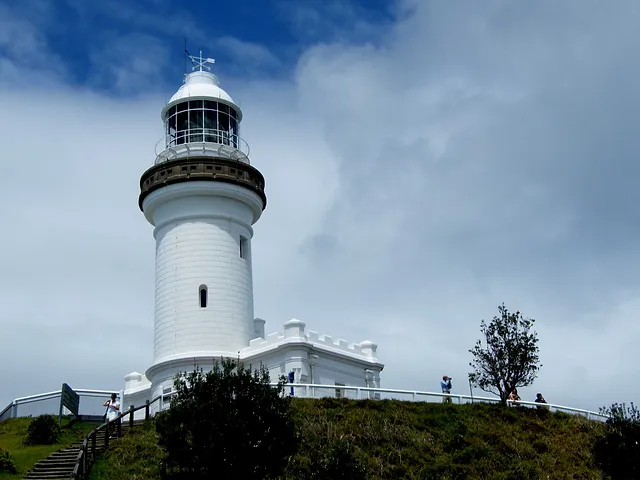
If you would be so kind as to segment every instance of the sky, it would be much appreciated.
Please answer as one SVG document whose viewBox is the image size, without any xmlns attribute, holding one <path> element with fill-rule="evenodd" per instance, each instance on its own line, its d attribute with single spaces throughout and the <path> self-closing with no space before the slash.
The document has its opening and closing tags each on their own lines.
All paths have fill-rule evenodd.
<svg viewBox="0 0 640 480">
<path fill-rule="evenodd" d="M 441 375 L 453 376 L 453 393 L 468 393 L 469 351 L 480 336 L 480 320 L 491 320 L 500 304 L 536 320 L 542 368 L 534 385 L 520 390 L 522 398 L 532 400 L 540 390 L 549 402 L 594 410 L 601 406 L 639 400 L 640 285 L 639 138 L 636 116 L 640 110 L 639 3 L 634 0 L 449 1 L 413 0 L 287 0 L 232 2 L 167 1 L 0 0 L 0 140 L 2 144 L 0 186 L 0 410 L 14 398 L 59 389 L 63 381 L 75 388 L 121 390 L 126 373 L 145 370 L 152 362 L 155 246 L 151 228 L 137 207 L 140 175 L 153 164 L 156 144 L 163 134 L 159 111 L 183 81 L 185 36 L 188 50 L 216 58 L 214 72 L 245 113 L 240 133 L 250 143 L 252 164 L 265 175 L 268 207 L 254 228 L 253 253 L 255 315 L 267 320 L 266 333 L 277 331 L 292 317 L 306 321 L 307 328 L 353 342 L 368 340 L 378 343 L 382 387 L 438 392 Z"/>
</svg>

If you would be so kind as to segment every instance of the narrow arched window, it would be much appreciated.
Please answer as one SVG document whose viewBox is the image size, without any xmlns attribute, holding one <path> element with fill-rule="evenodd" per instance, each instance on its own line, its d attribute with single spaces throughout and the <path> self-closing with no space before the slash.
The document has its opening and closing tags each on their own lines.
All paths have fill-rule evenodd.
<svg viewBox="0 0 640 480">
<path fill-rule="evenodd" d="M 202 308 L 206 308 L 207 306 L 207 300 L 208 294 L 206 285 L 201 285 L 199 288 L 199 295 L 200 307 Z"/>
<path fill-rule="evenodd" d="M 247 251 L 247 246 L 248 242 L 246 237 L 240 236 L 239 247 L 240 258 L 246 258 L 248 252 Z"/>
</svg>

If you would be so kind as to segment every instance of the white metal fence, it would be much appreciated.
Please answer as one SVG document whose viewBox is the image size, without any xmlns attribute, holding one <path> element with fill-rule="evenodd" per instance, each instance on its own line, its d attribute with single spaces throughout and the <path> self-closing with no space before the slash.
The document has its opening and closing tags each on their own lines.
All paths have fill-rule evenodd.
<svg viewBox="0 0 640 480">
<path fill-rule="evenodd" d="M 24 397 L 16 398 L 0 412 L 0 422 L 10 418 L 27 417 L 45 414 L 57 415 L 59 412 L 60 404 L 61 390 Z M 79 415 L 103 415 L 105 410 L 103 404 L 115 390 L 105 390 L 73 389 L 80 396 Z"/>
<path fill-rule="evenodd" d="M 496 403 L 500 400 L 495 397 L 487 397 L 458 394 L 445 394 L 437 392 L 361 387 L 337 385 L 309 384 L 287 384 L 283 393 L 289 395 L 292 389 L 295 397 L 312 398 L 332 397 L 358 399 L 393 399 L 409 401 L 438 402 L 449 401 L 454 404 L 471 403 Z M 61 391 L 54 391 L 25 397 L 17 398 L 0 412 L 0 422 L 10 418 L 37 416 L 43 414 L 58 415 Z M 74 391 L 81 397 L 79 415 L 102 415 L 104 411 L 103 402 L 109 398 L 113 390 L 101 390 L 75 389 Z M 581 415 L 589 419 L 605 421 L 607 416 L 594 411 L 553 404 L 542 404 L 526 401 L 508 402 L 511 406 L 523 406 L 548 409 L 554 411 Z M 169 407 L 171 398 L 176 394 L 172 391 L 163 395 L 160 401 L 159 410 Z M 131 406 L 122 404 L 122 412 Z M 274 382 L 271 386 L 278 386 Z M 122 390 L 120 394 L 122 399 Z"/>
<path fill-rule="evenodd" d="M 392 399 L 417 402 L 417 401 L 437 403 L 447 401 L 455 404 L 470 403 L 499 403 L 499 398 L 456 394 L 447 394 L 436 392 L 430 392 L 414 390 L 405 390 L 318 384 L 287 384 L 284 388 L 284 395 L 290 395 L 293 388 L 293 396 L 301 398 L 319 398 L 326 397 L 358 399 L 371 399 L 375 400 Z M 534 408 L 544 408 L 554 411 L 580 415 L 592 420 L 606 421 L 608 417 L 597 412 L 583 409 L 547 403 L 543 404 L 525 401 L 507 402 L 511 406 L 524 406 Z M 160 411 L 169 407 L 171 398 L 176 394 L 172 391 L 163 395 L 159 407 Z M 278 386 L 275 382 L 271 386 Z"/>
<path fill-rule="evenodd" d="M 301 397 L 340 397 L 356 399 L 393 399 L 409 401 L 442 402 L 446 400 L 456 404 L 469 403 L 498 403 L 500 398 L 494 397 L 475 396 L 460 394 L 447 394 L 438 392 L 360 387 L 313 384 L 287 384 L 284 392 L 289 394 L 292 386 L 294 390 L 294 396 Z M 526 401 L 508 402 L 509 406 L 523 406 L 549 409 L 551 411 L 557 411 L 569 414 L 576 414 L 584 416 L 588 419 L 605 421 L 608 417 L 600 413 L 588 410 L 554 404 L 548 403 L 544 404 Z"/>
</svg>

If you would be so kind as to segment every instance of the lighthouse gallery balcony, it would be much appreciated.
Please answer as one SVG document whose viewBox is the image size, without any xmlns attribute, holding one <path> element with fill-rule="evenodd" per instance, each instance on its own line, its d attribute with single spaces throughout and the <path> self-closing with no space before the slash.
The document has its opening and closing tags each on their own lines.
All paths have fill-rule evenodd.
<svg viewBox="0 0 640 480">
<path fill-rule="evenodd" d="M 225 158 L 243 163 L 250 164 L 249 157 L 250 148 L 247 142 L 238 135 L 222 129 L 202 128 L 192 128 L 187 130 L 173 131 L 158 141 L 155 152 L 156 156 L 155 164 L 181 158 L 210 156 L 220 158 Z"/>
</svg>

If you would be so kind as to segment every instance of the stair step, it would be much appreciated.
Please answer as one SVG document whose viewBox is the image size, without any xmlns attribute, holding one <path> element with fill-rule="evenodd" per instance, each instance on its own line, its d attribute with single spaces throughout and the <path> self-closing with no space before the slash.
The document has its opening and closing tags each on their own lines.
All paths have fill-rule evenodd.
<svg viewBox="0 0 640 480">
<path fill-rule="evenodd" d="M 45 460 L 37 463 L 33 468 L 34 470 L 49 469 L 60 467 L 61 468 L 66 468 L 70 465 L 72 466 L 76 464 L 75 459 L 68 460 L 64 460 L 60 461 L 58 460 L 53 460 L 49 461 Z"/>
<path fill-rule="evenodd" d="M 73 473 L 73 468 L 69 469 L 60 470 L 42 471 L 31 471 L 27 473 L 27 478 L 47 478 L 50 476 L 60 476 L 63 478 L 69 478 Z"/>
<path fill-rule="evenodd" d="M 27 479 L 51 479 L 49 480 L 56 479 L 70 479 L 72 475 L 73 474 L 34 474 L 29 474 L 24 478 Z"/>
<path fill-rule="evenodd" d="M 72 476 L 76 463 L 78 455 L 82 448 L 83 442 L 75 442 L 69 446 L 53 453 L 39 462 L 26 474 L 25 479 L 68 479 Z M 105 437 L 105 431 L 97 433 L 95 447 L 96 453 L 100 453 L 104 451 L 106 446 Z M 128 423 L 122 425 L 120 430 L 123 435 L 132 429 Z M 93 443 L 90 439 L 87 443 L 88 452 L 90 455 L 93 448 Z M 135 421 L 133 429 L 140 425 L 145 421 Z M 116 438 L 110 438 L 109 443 L 118 439 Z"/>
<path fill-rule="evenodd" d="M 27 478 L 50 478 L 54 476 L 58 478 L 71 478 L 73 475 L 73 469 L 66 469 L 68 470 L 46 471 L 41 471 L 39 472 L 35 471 L 29 472 Z"/>
<path fill-rule="evenodd" d="M 40 468 L 36 467 L 31 471 L 34 473 L 72 473 L 76 464 L 70 464 L 72 465 L 60 466 L 55 466 L 44 468 Z"/>
</svg>

